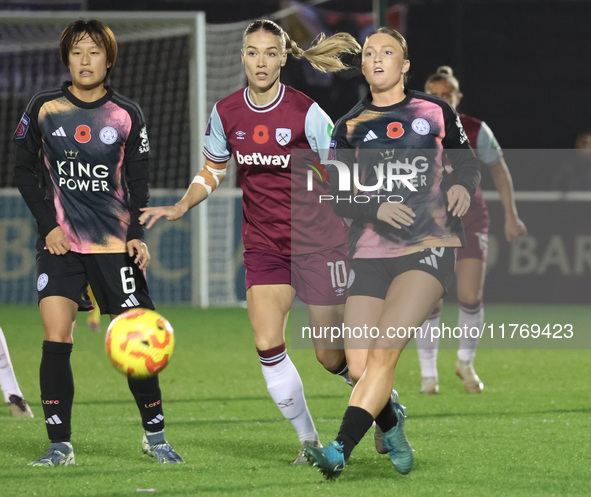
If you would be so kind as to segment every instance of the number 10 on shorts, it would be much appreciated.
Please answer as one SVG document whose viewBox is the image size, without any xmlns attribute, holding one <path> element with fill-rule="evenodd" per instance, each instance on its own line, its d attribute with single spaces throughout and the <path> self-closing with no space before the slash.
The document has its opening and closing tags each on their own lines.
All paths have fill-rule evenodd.
<svg viewBox="0 0 591 497">
<path fill-rule="evenodd" d="M 348 279 L 347 268 L 345 261 L 341 260 L 335 262 L 326 262 L 330 272 L 332 288 L 346 288 Z"/>
</svg>

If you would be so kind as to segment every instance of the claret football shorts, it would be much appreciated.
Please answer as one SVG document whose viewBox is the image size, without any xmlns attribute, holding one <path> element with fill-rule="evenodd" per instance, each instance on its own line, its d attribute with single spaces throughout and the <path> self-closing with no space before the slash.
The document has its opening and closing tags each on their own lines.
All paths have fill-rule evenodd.
<svg viewBox="0 0 591 497">
<path fill-rule="evenodd" d="M 467 246 L 457 249 L 457 260 L 472 258 L 487 262 L 488 256 L 488 238 L 490 221 L 488 211 L 485 207 L 484 209 L 470 209 L 462 218 Z"/>
<path fill-rule="evenodd" d="M 290 285 L 294 288 L 299 299 L 309 305 L 337 305 L 344 304 L 346 300 L 346 289 L 350 271 L 346 245 L 341 246 L 310 254 L 291 256 L 262 251 L 248 250 L 244 252 L 244 263 L 246 271 L 245 281 L 247 291 L 251 286 L 258 285 L 285 284 Z"/>
</svg>

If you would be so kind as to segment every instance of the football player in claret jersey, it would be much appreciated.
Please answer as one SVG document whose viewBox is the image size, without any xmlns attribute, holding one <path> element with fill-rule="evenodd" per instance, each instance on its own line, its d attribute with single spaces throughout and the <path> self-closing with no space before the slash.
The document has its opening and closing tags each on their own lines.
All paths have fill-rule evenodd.
<svg viewBox="0 0 591 497">
<path fill-rule="evenodd" d="M 310 156 L 320 153 L 326 157 L 330 141 L 331 120 L 317 104 L 305 95 L 281 83 L 279 78 L 288 54 L 305 58 L 316 68 L 325 71 L 336 71 L 347 68 L 339 58 L 340 53 L 357 53 L 360 48 L 354 38 L 345 33 L 338 33 L 328 38 L 321 36 L 313 46 L 303 52 L 275 22 L 260 19 L 248 25 L 243 37 L 242 58 L 249 86 L 217 102 L 211 113 L 205 136 L 205 166 L 193 180 L 184 197 L 174 206 L 146 208 L 140 219 L 149 229 L 160 216 L 173 221 L 207 198 L 225 176 L 227 162 L 233 154 L 238 170 L 238 181 L 242 190 L 244 262 L 246 270 L 247 306 L 255 343 L 268 391 L 279 409 L 295 428 L 301 445 L 300 452 L 294 464 L 306 464 L 303 447 L 319 444 L 317 431 L 307 406 L 299 373 L 286 352 L 285 327 L 295 293 L 307 305 L 311 326 L 341 326 L 345 297 L 346 276 L 342 286 L 332 286 L 330 267 L 347 267 L 347 224 L 333 213 L 329 203 L 322 205 L 305 203 L 292 210 L 293 151 L 308 151 Z M 320 340 L 315 342 L 317 358 L 327 370 L 335 374 L 346 375 L 347 369 L 343 350 L 324 348 Z M 302 231 L 301 220 L 305 220 L 306 229 Z M 292 213 L 296 219 L 292 224 Z"/>
<path fill-rule="evenodd" d="M 14 174 L 15 182 L 37 222 L 39 236 L 37 244 L 37 288 L 44 333 L 40 371 L 41 396 L 47 431 L 51 444 L 45 455 L 30 464 L 34 466 L 70 465 L 75 462 L 71 439 L 71 420 L 74 384 L 70 361 L 73 345 L 73 327 L 77 312 L 93 309 L 86 291 L 90 283 L 102 312 L 114 317 L 133 307 L 154 308 L 148 293 L 144 272 L 150 260 L 148 248 L 143 241 L 143 228 L 139 222 L 140 208 L 147 204 L 149 143 L 144 116 L 136 103 L 114 91 L 109 84 L 109 76 L 117 59 L 117 43 L 111 30 L 98 20 L 77 20 L 65 28 L 60 39 L 60 57 L 70 72 L 72 81 L 67 81 L 58 89 L 38 92 L 30 101 L 15 132 L 16 153 Z M 142 380 L 128 378 L 128 384 L 139 409 L 145 433 L 142 442 L 143 451 L 163 463 L 178 463 L 183 461 L 164 438 L 164 420 L 158 375 Z M 42 158 L 41 168 L 37 167 L 39 154 Z M 106 409 L 98 403 L 95 409 Z"/>
<path fill-rule="evenodd" d="M 455 271 L 459 306 L 458 325 L 463 329 L 482 328 L 484 324 L 483 295 L 488 249 L 489 216 L 480 185 L 472 196 L 470 207 L 463 217 L 467 247 L 458 249 Z M 468 115 L 459 113 L 459 117 L 470 141 L 481 161 L 488 167 L 501 199 L 505 214 L 505 235 L 507 241 L 514 242 L 527 231 L 524 223 L 520 220 L 515 203 L 512 179 L 499 144 L 489 127 L 482 121 Z M 423 325 L 421 333 L 416 338 L 422 378 L 421 392 L 427 394 L 437 394 L 439 390 L 437 366 L 437 352 L 439 340 L 432 335 L 432 328 L 440 326 L 442 300 Z M 473 363 L 479 339 L 463 335 L 459 340 L 456 367 L 456 374 L 461 378 L 468 393 L 481 393 L 484 386 L 474 369 Z M 442 66 L 426 80 L 425 91 L 444 99 L 456 109 L 462 97 L 458 80 L 454 77 L 452 69 L 447 66 Z"/>
<path fill-rule="evenodd" d="M 402 350 L 448 288 L 453 276 L 455 249 L 464 243 L 461 217 L 469 208 L 470 196 L 480 181 L 479 162 L 470 146 L 454 109 L 441 99 L 404 88 L 409 65 L 407 42 L 401 34 L 390 28 L 381 28 L 366 39 L 362 52 L 362 71 L 370 87 L 370 94 L 336 123 L 328 168 L 333 207 L 337 215 L 352 218 L 349 239 L 352 272 L 345 312 L 345 329 L 367 329 L 371 332 L 359 339 L 345 337 L 346 354 L 352 380 L 356 383 L 336 439 L 326 447 L 307 447 L 304 454 L 328 478 L 335 478 L 342 472 L 353 449 L 376 421 L 376 449 L 381 453 L 388 453 L 396 471 L 408 475 L 414 464 L 413 451 L 404 432 L 405 410 L 392 388 L 396 366 Z M 445 156 L 449 156 L 454 169 L 455 183 L 448 188 L 442 184 Z M 384 177 L 394 172 L 397 176 L 384 184 Z"/>
</svg>

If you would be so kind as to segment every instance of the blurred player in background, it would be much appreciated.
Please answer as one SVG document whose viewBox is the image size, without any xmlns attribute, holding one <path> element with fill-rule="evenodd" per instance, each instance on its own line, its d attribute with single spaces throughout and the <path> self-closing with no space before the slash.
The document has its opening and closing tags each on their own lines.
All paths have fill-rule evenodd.
<svg viewBox="0 0 591 497">
<path fill-rule="evenodd" d="M 483 295 L 488 249 L 489 216 L 487 207 L 482 194 L 482 190 L 479 185 L 472 197 L 469 210 L 463 217 L 467 246 L 458 250 L 455 270 L 457 285 L 457 295 L 459 304 L 458 327 L 469 329 L 473 327 L 481 330 L 484 324 Z M 458 114 L 470 142 L 482 162 L 487 165 L 500 196 L 505 215 L 505 235 L 508 242 L 516 242 L 519 237 L 527 232 L 525 225 L 519 218 L 514 198 L 513 182 L 501 149 L 494 135 L 486 123 L 466 114 Z M 438 338 L 432 339 L 431 328 L 440 326 L 442 300 L 423 325 L 424 334 L 416 338 L 422 377 L 421 393 L 430 394 L 437 394 L 439 390 L 437 364 Z M 459 341 L 456 366 L 456 374 L 461 378 L 468 393 L 480 393 L 484 386 L 474 369 L 473 363 L 479 339 L 464 335 Z M 459 106 L 462 96 L 458 82 L 449 66 L 442 66 L 426 80 L 425 91 L 444 99 L 455 108 Z"/>
<path fill-rule="evenodd" d="M 338 477 L 355 447 L 375 422 L 382 436 L 376 439 L 376 450 L 388 453 L 396 471 L 408 475 L 414 464 L 413 451 L 404 433 L 405 411 L 392 388 L 398 360 L 414 329 L 419 327 L 448 289 L 453 277 L 456 248 L 464 244 L 461 217 L 469 209 L 470 197 L 480 180 L 479 163 L 470 147 L 454 109 L 441 99 L 404 89 L 409 65 L 407 42 L 400 33 L 390 28 L 381 28 L 366 39 L 362 53 L 362 72 L 372 92 L 335 124 L 331 154 L 337 162 L 328 166 L 331 193 L 334 199 L 361 194 L 359 201 L 333 201 L 332 205 L 337 215 L 352 219 L 349 235 L 351 258 L 351 275 L 344 317 L 346 329 L 371 330 L 365 337 L 344 339 L 351 379 L 356 383 L 336 439 L 326 447 L 307 447 L 304 454 L 328 478 Z M 395 170 L 405 177 L 408 173 L 415 180 L 410 184 L 393 180 L 384 186 L 384 164 L 387 158 L 389 171 Z M 447 189 L 442 188 L 444 154 L 448 156 L 454 169 L 455 183 Z M 371 194 L 381 182 L 378 194 Z"/>
<path fill-rule="evenodd" d="M 93 306 L 93 310 L 88 313 L 87 320 L 87 324 L 88 328 L 92 331 L 101 332 L 100 314 L 100 307 L 99 307 L 91 287 L 89 285 L 88 290 L 88 296 L 91 301 Z"/>
<path fill-rule="evenodd" d="M 15 182 L 38 224 L 37 259 L 37 288 L 44 333 L 40 374 L 41 397 L 50 445 L 47 453 L 30 465 L 47 467 L 74 464 L 75 460 L 71 440 L 71 421 L 74 387 L 70 358 L 73 346 L 73 329 L 77 312 L 92 308 L 86 289 L 91 285 L 103 313 L 115 316 L 133 307 L 155 308 L 148 293 L 144 272 L 151 258 L 143 240 L 143 228 L 139 222 L 140 208 L 146 205 L 149 197 L 148 182 L 149 142 L 143 113 L 137 104 L 114 91 L 109 85 L 109 77 L 117 59 L 117 43 L 111 30 L 101 22 L 79 20 L 66 27 L 62 33 L 59 47 L 61 60 L 69 69 L 72 81 L 66 81 L 61 88 L 37 93 L 30 101 L 15 132 L 16 158 L 14 173 Z M 158 375 L 144 380 L 127 379 L 139 409 L 145 433 L 142 442 L 143 451 L 163 463 L 178 463 L 183 461 L 164 438 L 164 421 Z M 41 152 L 44 164 L 37 170 L 36 161 Z M 98 403 L 95 409 L 107 409 Z"/>
<path fill-rule="evenodd" d="M 282 413 L 294 426 L 301 444 L 300 454 L 293 464 L 306 464 L 303 448 L 319 445 L 318 435 L 307 405 L 299 373 L 286 352 L 285 328 L 291 305 L 296 294 L 307 306 L 311 326 L 341 326 L 344 306 L 348 268 L 346 245 L 347 227 L 345 221 L 336 217 L 328 204 L 302 204 L 292 210 L 292 184 L 295 168 L 291 155 L 294 150 L 307 151 L 318 159 L 318 152 L 325 157 L 329 147 L 332 122 L 323 110 L 307 96 L 280 82 L 280 73 L 288 55 L 305 58 L 320 71 L 337 71 L 347 68 L 338 57 L 342 54 L 359 52 L 360 47 L 351 35 L 339 33 L 328 38 L 321 37 L 307 51 L 302 51 L 275 22 L 258 19 L 245 29 L 241 55 L 249 85 L 216 103 L 210 117 L 205 138 L 205 166 L 195 177 L 183 198 L 174 206 L 146 208 L 140 219 L 149 229 L 160 216 L 174 221 L 208 197 L 226 176 L 226 165 L 232 154 L 238 166 L 238 181 L 243 193 L 243 217 L 242 235 L 246 273 L 247 307 L 262 370 L 270 395 Z M 320 341 L 315 341 L 318 361 L 329 371 L 345 376 L 347 368 L 343 350 L 325 348 Z M 331 267 L 343 272 L 340 286 L 331 284 Z"/>
<path fill-rule="evenodd" d="M 2 328 L 0 328 L 0 389 L 2 390 L 5 400 L 8 405 L 11 415 L 18 418 L 33 418 L 33 414 L 20 389 L 11 361 L 6 340 Z"/>
<path fill-rule="evenodd" d="M 577 134 L 574 145 L 574 150 L 568 155 L 568 159 L 562 167 L 558 168 L 552 180 L 552 188 L 566 192 L 569 191 L 591 191 L 591 129 L 585 129 Z"/>
</svg>

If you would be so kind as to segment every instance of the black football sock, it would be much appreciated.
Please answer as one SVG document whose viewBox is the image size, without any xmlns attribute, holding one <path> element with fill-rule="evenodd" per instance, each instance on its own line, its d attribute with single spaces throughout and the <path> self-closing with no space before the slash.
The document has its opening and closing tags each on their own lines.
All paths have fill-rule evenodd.
<svg viewBox="0 0 591 497">
<path fill-rule="evenodd" d="M 148 432 L 158 432 L 164 430 L 164 419 L 162 406 L 161 393 L 159 386 L 159 380 L 157 375 L 144 379 L 134 379 L 128 376 L 128 384 L 141 414 L 143 428 Z"/>
<path fill-rule="evenodd" d="M 71 436 L 71 417 L 74 392 L 74 383 L 70 360 L 73 344 L 67 343 L 44 341 L 42 348 L 42 356 L 39 375 L 42 405 L 45 418 L 48 437 L 52 443 L 65 442 L 70 442 Z"/>
<path fill-rule="evenodd" d="M 348 460 L 354 448 L 373 424 L 374 420 L 373 416 L 367 411 L 359 407 L 349 406 L 346 410 L 336 441 L 342 443 L 345 461 Z"/>
<path fill-rule="evenodd" d="M 375 419 L 376 424 L 378 425 L 381 430 L 385 433 L 398 424 L 398 420 L 391 401 L 389 398 L 387 403 L 382 410 Z"/>
</svg>

